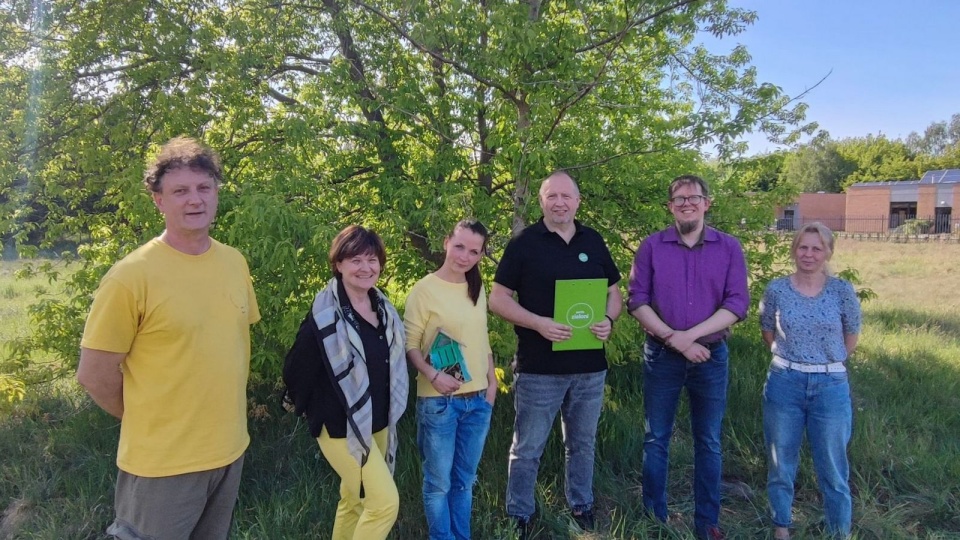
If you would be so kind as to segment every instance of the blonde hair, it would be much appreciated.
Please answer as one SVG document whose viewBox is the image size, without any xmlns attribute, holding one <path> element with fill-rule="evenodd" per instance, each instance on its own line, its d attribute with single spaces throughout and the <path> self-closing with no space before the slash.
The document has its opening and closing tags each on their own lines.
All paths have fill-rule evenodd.
<svg viewBox="0 0 960 540">
<path fill-rule="evenodd" d="M 796 231 L 790 249 L 792 258 L 796 259 L 796 251 L 804 234 L 817 234 L 826 250 L 826 261 L 830 260 L 834 251 L 834 239 L 833 232 L 821 222 L 813 222 L 804 225 Z M 833 275 L 829 265 L 825 263 L 823 269 L 824 273 L 828 275 Z"/>
</svg>

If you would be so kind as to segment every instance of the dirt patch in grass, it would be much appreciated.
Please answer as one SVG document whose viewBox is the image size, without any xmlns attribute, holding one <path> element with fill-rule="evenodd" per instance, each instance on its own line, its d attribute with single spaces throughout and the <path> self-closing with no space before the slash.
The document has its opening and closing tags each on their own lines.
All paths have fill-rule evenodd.
<svg viewBox="0 0 960 540">
<path fill-rule="evenodd" d="M 0 540 L 12 539 L 14 536 L 29 519 L 31 512 L 31 507 L 30 503 L 23 499 L 15 499 L 7 508 L 3 514 L 2 520 L 0 520 Z"/>
</svg>

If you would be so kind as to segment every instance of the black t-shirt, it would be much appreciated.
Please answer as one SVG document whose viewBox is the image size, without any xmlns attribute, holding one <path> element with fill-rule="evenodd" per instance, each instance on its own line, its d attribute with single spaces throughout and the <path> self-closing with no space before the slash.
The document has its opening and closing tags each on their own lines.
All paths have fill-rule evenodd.
<svg viewBox="0 0 960 540">
<path fill-rule="evenodd" d="M 508 243 L 495 275 L 495 282 L 516 292 L 519 305 L 533 313 L 552 318 L 555 304 L 555 281 L 563 279 L 587 279 L 606 278 L 609 286 L 618 283 L 621 276 L 601 236 L 594 230 L 575 221 L 576 231 L 569 244 L 557 234 L 548 230 L 542 220 L 526 228 Z M 551 343 L 534 330 L 515 326 L 518 342 L 517 360 L 519 372 L 543 374 L 566 374 L 599 372 L 607 368 L 604 350 L 553 351 Z"/>
</svg>

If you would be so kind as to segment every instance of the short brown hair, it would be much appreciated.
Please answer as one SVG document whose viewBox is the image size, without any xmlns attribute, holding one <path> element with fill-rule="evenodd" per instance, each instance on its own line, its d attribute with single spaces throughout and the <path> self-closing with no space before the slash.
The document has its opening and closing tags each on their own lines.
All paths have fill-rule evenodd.
<svg viewBox="0 0 960 540">
<path fill-rule="evenodd" d="M 162 179 L 165 174 L 171 171 L 183 168 L 188 168 L 193 171 L 205 173 L 212 177 L 218 186 L 222 179 L 222 169 L 219 156 L 216 152 L 193 139 L 185 136 L 181 136 L 172 139 L 162 146 L 160 152 L 153 161 L 148 164 L 144 177 L 144 183 L 149 192 L 159 193 L 162 189 Z"/>
<path fill-rule="evenodd" d="M 385 267 L 386 261 L 386 253 L 383 241 L 377 233 L 358 225 L 350 225 L 339 232 L 332 242 L 329 254 L 329 264 L 334 275 L 338 278 L 342 277 L 336 266 L 339 262 L 359 255 L 372 254 L 378 258 L 381 268 Z"/>
<path fill-rule="evenodd" d="M 698 176 L 694 175 L 682 175 L 674 178 L 668 189 L 668 198 L 672 198 L 677 189 L 684 185 L 699 185 L 703 196 L 708 199 L 710 198 L 709 188 L 705 180 Z"/>
</svg>

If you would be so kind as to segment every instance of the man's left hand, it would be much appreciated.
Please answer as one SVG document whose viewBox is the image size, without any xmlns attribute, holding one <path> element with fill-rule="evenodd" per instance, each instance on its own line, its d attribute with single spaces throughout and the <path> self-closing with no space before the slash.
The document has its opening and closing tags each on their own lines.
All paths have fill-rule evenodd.
<svg viewBox="0 0 960 540">
<path fill-rule="evenodd" d="M 666 338 L 665 343 L 671 348 L 682 353 L 690 348 L 694 343 L 697 338 L 697 336 L 691 334 L 687 331 L 674 331 L 670 336 Z"/>
<path fill-rule="evenodd" d="M 711 355 L 710 350 L 698 343 L 694 342 L 690 347 L 682 352 L 683 356 L 692 363 L 703 363 L 710 359 Z"/>
<path fill-rule="evenodd" d="M 602 341 L 606 341 L 610 336 L 612 329 L 612 324 L 609 318 L 605 317 L 602 320 L 593 324 L 589 327 L 590 331 L 599 339 Z"/>
</svg>

